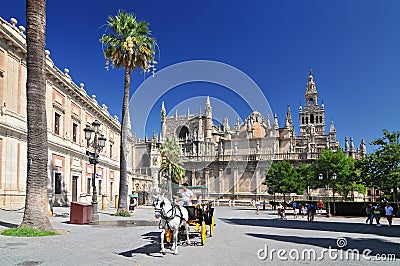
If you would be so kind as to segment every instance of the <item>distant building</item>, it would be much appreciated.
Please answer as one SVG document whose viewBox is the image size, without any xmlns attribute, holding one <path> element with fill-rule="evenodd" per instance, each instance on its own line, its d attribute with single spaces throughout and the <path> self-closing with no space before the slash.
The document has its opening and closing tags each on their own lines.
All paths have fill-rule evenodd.
<svg viewBox="0 0 400 266">
<path fill-rule="evenodd" d="M 330 123 L 328 132 L 325 131 L 325 107 L 323 103 L 319 104 L 318 99 L 318 94 L 312 71 L 310 70 L 304 96 L 306 105 L 299 107 L 300 134 L 296 135 L 294 128 L 290 106 L 288 104 L 284 127 L 279 127 L 278 118 L 275 114 L 271 121 L 270 117 L 263 117 L 259 112 L 254 111 L 242 122 L 238 119 L 231 128 L 227 118 L 224 118 L 222 126 L 213 124 L 212 105 L 208 96 L 205 105 L 205 113 L 191 114 L 179 116 L 166 116 L 166 110 L 163 102 L 161 110 L 161 132 L 160 143 L 167 137 L 173 137 L 179 140 L 182 150 L 182 160 L 187 171 L 186 181 L 193 186 L 207 186 L 207 197 L 238 198 L 244 198 L 265 195 L 267 188 L 263 185 L 259 185 L 264 178 L 266 166 L 272 161 L 281 160 L 287 160 L 296 166 L 300 163 L 308 163 L 317 159 L 324 149 L 340 150 L 339 142 L 336 138 L 336 130 L 333 122 Z M 359 159 L 366 155 L 365 141 L 363 139 L 358 149 L 354 148 L 353 138 L 350 138 L 350 146 L 346 137 L 344 150 L 348 156 Z"/>
</svg>

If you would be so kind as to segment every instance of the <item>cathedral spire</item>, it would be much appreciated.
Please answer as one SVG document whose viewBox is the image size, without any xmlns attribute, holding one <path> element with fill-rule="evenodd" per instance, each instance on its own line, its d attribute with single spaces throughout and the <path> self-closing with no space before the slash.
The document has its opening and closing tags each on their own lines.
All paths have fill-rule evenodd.
<svg viewBox="0 0 400 266">
<path fill-rule="evenodd" d="M 319 135 L 325 134 L 325 109 L 321 106 L 318 105 L 318 94 L 314 80 L 313 73 L 312 69 L 310 68 L 309 76 L 308 77 L 306 87 L 306 91 L 304 95 L 305 103 L 303 107 L 300 105 L 299 109 L 300 129 L 300 134 L 303 136 L 307 135 L 307 129 L 311 126 L 315 126 L 315 131 Z"/>
<path fill-rule="evenodd" d="M 288 128 L 292 128 L 293 130 L 293 123 L 291 114 L 290 105 L 289 103 L 287 106 L 287 111 L 285 125 L 286 123 Z"/>
<path fill-rule="evenodd" d="M 162 101 L 161 114 L 162 117 L 166 116 L 166 111 L 164 101 Z"/>
<path fill-rule="evenodd" d="M 206 138 L 211 139 L 212 137 L 212 129 L 213 125 L 212 118 L 212 109 L 209 96 L 207 96 L 206 104 L 205 108 L 205 112 L 206 122 L 205 124 Z"/>
<path fill-rule="evenodd" d="M 166 109 L 164 103 L 164 101 L 162 101 L 161 112 L 161 140 L 164 140 L 166 137 L 167 126 L 166 123 Z"/>
<path fill-rule="evenodd" d="M 229 125 L 228 118 L 225 116 L 223 120 L 223 124 L 224 130 L 225 132 L 230 131 L 230 127 Z"/>
<path fill-rule="evenodd" d="M 330 133 L 336 132 L 335 125 L 334 127 L 334 122 L 332 121 L 330 125 Z"/>
<path fill-rule="evenodd" d="M 279 129 L 279 126 L 277 114 L 275 112 L 274 116 L 274 120 L 273 127 L 275 129 Z"/>
</svg>

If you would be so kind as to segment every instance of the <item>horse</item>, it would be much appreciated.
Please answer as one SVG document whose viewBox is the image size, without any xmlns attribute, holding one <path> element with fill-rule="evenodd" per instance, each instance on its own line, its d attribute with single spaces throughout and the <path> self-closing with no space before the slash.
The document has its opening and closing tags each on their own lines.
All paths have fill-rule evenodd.
<svg viewBox="0 0 400 266">
<path fill-rule="evenodd" d="M 161 253 L 165 255 L 164 237 L 167 230 L 172 230 L 172 250 L 174 255 L 178 255 L 178 247 L 177 247 L 179 228 L 184 227 L 186 233 L 187 239 L 187 244 L 191 245 L 190 244 L 188 219 L 189 219 L 188 211 L 184 207 L 173 204 L 167 198 L 163 196 L 157 195 L 159 196 L 154 196 L 154 200 L 153 205 L 155 209 L 155 216 L 157 219 L 161 217 L 159 227 L 164 230 L 161 233 Z"/>
</svg>

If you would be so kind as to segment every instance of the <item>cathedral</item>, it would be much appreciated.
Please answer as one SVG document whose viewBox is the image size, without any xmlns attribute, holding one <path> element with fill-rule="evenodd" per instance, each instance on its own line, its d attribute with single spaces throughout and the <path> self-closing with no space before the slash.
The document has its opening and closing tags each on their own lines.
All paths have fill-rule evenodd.
<svg viewBox="0 0 400 266">
<path fill-rule="evenodd" d="M 317 87 L 310 69 L 304 96 L 306 105 L 299 107 L 299 116 L 300 126 L 299 135 L 296 135 L 293 123 L 290 105 L 288 104 L 284 127 L 279 126 L 277 115 L 264 117 L 257 111 L 253 112 L 242 122 L 238 119 L 231 128 L 228 119 L 224 117 L 222 125 L 215 125 L 213 121 L 212 104 L 209 97 L 206 98 L 204 115 L 201 111 L 197 114 L 167 116 L 167 111 L 163 102 L 161 109 L 161 137 L 156 141 L 161 143 L 166 137 L 173 137 L 177 139 L 182 149 L 182 161 L 186 170 L 184 181 L 195 187 L 203 188 L 202 194 L 208 198 L 217 198 L 234 199 L 253 198 L 267 194 L 267 187 L 261 184 L 269 165 L 274 161 L 281 160 L 288 160 L 294 165 L 311 162 L 319 157 L 324 149 L 331 149 L 335 151 L 341 148 L 336 137 L 336 129 L 332 121 L 327 132 L 325 128 L 325 110 L 324 103 L 319 104 Z M 346 136 L 344 150 L 348 156 L 358 159 L 366 156 L 366 147 L 364 139 L 357 150 L 354 146 L 352 137 L 349 141 Z"/>
</svg>

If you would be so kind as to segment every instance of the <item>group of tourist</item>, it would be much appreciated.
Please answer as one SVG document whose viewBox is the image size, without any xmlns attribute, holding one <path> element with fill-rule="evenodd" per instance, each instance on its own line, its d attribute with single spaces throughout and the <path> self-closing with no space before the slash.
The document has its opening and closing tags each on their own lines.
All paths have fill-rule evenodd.
<svg viewBox="0 0 400 266">
<path fill-rule="evenodd" d="M 377 202 L 375 205 L 369 204 L 367 205 L 366 210 L 367 217 L 366 221 L 367 225 L 368 223 L 372 225 L 373 223 L 374 218 L 376 222 L 376 226 L 380 227 L 381 225 L 380 221 L 381 217 L 386 217 L 388 224 L 389 228 L 392 224 L 393 216 L 393 207 L 387 202 L 383 202 L 379 204 Z"/>
<path fill-rule="evenodd" d="M 295 219 L 297 219 L 300 212 L 301 215 L 303 220 L 306 216 L 309 222 L 313 222 L 316 213 L 322 213 L 323 206 L 323 202 L 321 201 L 316 204 L 312 203 L 298 204 L 295 202 L 292 203 L 293 215 Z M 282 219 L 286 219 L 286 215 L 285 208 L 282 204 L 283 203 L 278 203 L 277 208 L 278 213 L 278 217 Z M 258 206 L 257 208 L 257 200 L 256 203 L 256 214 L 258 214 L 259 208 Z"/>
<path fill-rule="evenodd" d="M 376 226 L 380 227 L 381 225 L 380 221 L 382 216 L 387 218 L 389 228 L 392 225 L 394 209 L 388 202 L 381 202 L 383 203 L 372 205 L 374 204 L 368 204 L 366 208 L 366 212 L 367 216 L 366 223 L 373 224 L 374 219 L 376 222 Z M 297 219 L 299 214 L 301 214 L 303 220 L 306 216 L 309 222 L 312 222 L 314 220 L 315 214 L 322 214 L 324 207 L 324 203 L 320 199 L 316 204 L 312 203 L 298 204 L 294 201 L 292 204 L 293 215 L 294 219 Z M 280 219 L 286 219 L 285 207 L 279 202 L 276 208 Z M 259 214 L 260 206 L 261 205 L 259 200 L 256 200 L 254 203 L 256 210 L 256 214 Z"/>
</svg>

